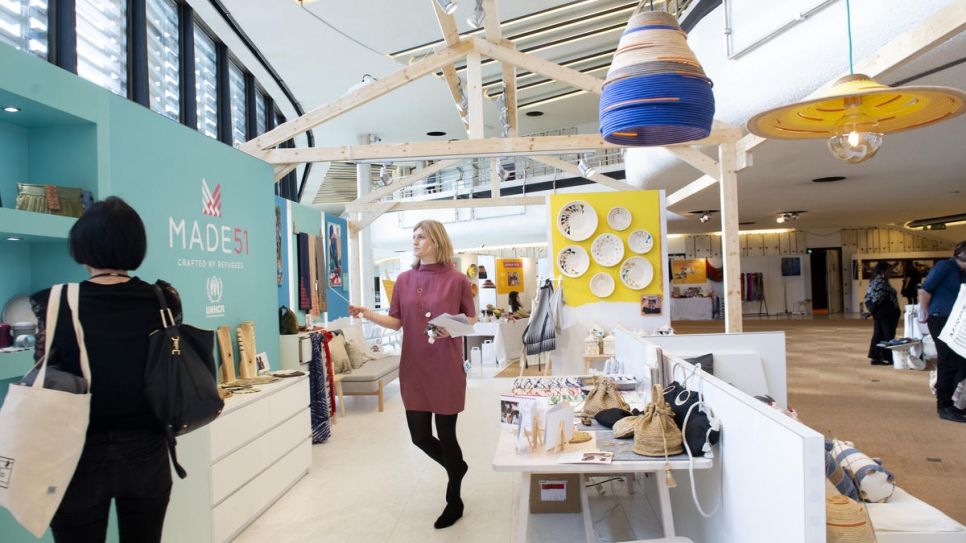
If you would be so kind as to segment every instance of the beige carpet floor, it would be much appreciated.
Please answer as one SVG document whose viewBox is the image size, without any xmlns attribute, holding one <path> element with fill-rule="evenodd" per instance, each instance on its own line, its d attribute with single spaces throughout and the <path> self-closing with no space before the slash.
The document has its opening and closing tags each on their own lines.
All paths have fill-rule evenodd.
<svg viewBox="0 0 966 543">
<path fill-rule="evenodd" d="M 942 420 L 937 417 L 935 399 L 928 387 L 930 365 L 926 371 L 896 370 L 890 366 L 872 366 L 866 357 L 872 333 L 872 323 L 866 320 L 834 318 L 822 315 L 809 318 L 744 319 L 744 332 L 767 331 L 784 331 L 786 335 L 787 373 L 789 406 L 797 411 L 800 421 L 826 436 L 854 442 L 856 447 L 869 456 L 881 459 L 884 466 L 895 475 L 898 485 L 913 495 L 934 506 L 961 523 L 966 523 L 966 425 Z M 724 332 L 724 321 L 683 321 L 671 323 L 677 334 Z M 519 373 L 519 366 L 514 362 L 497 377 L 516 377 Z M 524 374 L 537 375 L 537 367 L 531 366 Z"/>
</svg>

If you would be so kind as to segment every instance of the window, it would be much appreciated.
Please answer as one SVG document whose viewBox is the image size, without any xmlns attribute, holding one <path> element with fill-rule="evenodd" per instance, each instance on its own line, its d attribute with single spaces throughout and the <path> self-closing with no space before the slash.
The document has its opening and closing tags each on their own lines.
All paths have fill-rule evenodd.
<svg viewBox="0 0 966 543">
<path fill-rule="evenodd" d="M 266 131 L 266 100 L 265 95 L 257 88 L 255 89 L 256 111 L 256 136 L 264 134 Z"/>
<path fill-rule="evenodd" d="M 210 137 L 218 139 L 217 104 L 217 55 L 215 41 L 196 23 L 194 33 L 195 55 L 196 92 L 198 131 Z"/>
<path fill-rule="evenodd" d="M 149 99 L 151 109 L 177 122 L 180 118 L 180 87 L 179 26 L 178 7 L 173 0 L 146 0 Z"/>
<path fill-rule="evenodd" d="M 121 96 L 127 96 L 127 19 L 126 0 L 76 0 L 77 62 L 77 74 Z"/>
<path fill-rule="evenodd" d="M 232 140 L 233 146 L 237 147 L 247 140 L 246 91 L 245 74 L 241 67 L 233 61 L 229 61 L 229 76 Z"/>
<path fill-rule="evenodd" d="M 45 59 L 48 55 L 48 16 L 47 12 L 48 6 L 47 0 L 0 0 L 0 42 L 8 44 L 18 49 L 26 51 Z"/>
</svg>

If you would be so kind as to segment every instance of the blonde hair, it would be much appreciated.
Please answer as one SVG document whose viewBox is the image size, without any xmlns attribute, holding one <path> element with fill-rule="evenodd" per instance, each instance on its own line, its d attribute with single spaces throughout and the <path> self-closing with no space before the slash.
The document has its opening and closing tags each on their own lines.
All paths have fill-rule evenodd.
<svg viewBox="0 0 966 543">
<path fill-rule="evenodd" d="M 434 220 L 423 220 L 416 224 L 413 230 L 421 229 L 428 240 L 436 246 L 436 263 L 441 264 L 449 264 L 454 259 L 454 251 L 452 243 L 442 223 Z M 413 269 L 419 265 L 420 261 L 417 257 L 411 265 Z"/>
</svg>

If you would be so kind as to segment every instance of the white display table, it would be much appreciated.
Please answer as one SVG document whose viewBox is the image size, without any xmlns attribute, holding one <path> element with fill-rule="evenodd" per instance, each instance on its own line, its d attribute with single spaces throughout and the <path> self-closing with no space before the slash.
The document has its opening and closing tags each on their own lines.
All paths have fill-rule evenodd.
<svg viewBox="0 0 966 543">
<path fill-rule="evenodd" d="M 503 322 L 479 322 L 474 325 L 474 333 L 464 336 L 464 358 L 468 360 L 472 347 L 479 346 L 487 339 L 492 339 L 494 344 L 496 362 L 501 365 L 519 356 L 523 348 L 522 338 L 530 319 L 518 319 L 513 321 Z"/>
<path fill-rule="evenodd" d="M 521 473 L 519 511 L 517 520 L 516 541 L 522 543 L 526 541 L 529 510 L 531 476 L 540 473 L 618 474 L 637 473 L 654 473 L 660 502 L 660 515 L 666 538 L 675 538 L 675 532 L 668 488 L 663 475 L 665 464 L 664 458 L 641 457 L 636 461 L 614 461 L 609 464 L 561 464 L 556 462 L 557 455 L 545 450 L 516 453 L 516 437 L 509 428 L 501 433 L 494 455 L 493 468 L 497 471 Z M 588 543 L 596 542 L 585 485 L 580 484 L 580 495 L 585 532 Z M 598 447 L 595 438 L 585 443 L 567 445 L 566 452 L 597 451 Z M 670 459 L 670 468 L 675 469 L 688 469 L 689 460 L 678 457 Z M 712 465 L 712 460 L 700 457 L 694 459 L 694 469 L 709 469 Z"/>
<path fill-rule="evenodd" d="M 713 305 L 712 304 L 712 298 L 708 297 L 676 298 L 672 297 L 669 301 L 671 312 L 670 320 L 712 320 Z"/>
</svg>

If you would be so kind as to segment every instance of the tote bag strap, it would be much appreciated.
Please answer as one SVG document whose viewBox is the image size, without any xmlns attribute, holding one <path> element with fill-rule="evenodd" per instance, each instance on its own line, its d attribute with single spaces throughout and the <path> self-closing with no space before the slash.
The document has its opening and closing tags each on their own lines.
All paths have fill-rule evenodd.
<svg viewBox="0 0 966 543">
<path fill-rule="evenodd" d="M 79 319 L 79 283 L 69 283 L 67 286 L 67 293 L 68 305 L 71 311 L 74 329 L 77 339 L 80 356 L 80 365 L 83 377 L 87 380 L 88 390 L 90 392 L 92 381 L 88 353 L 86 347 L 84 332 Z"/>
<path fill-rule="evenodd" d="M 51 351 L 60 309 L 60 303 L 64 285 L 56 284 L 51 287 L 48 301 L 45 325 L 47 329 L 45 335 L 45 353 L 32 387 L 43 388 L 46 376 L 47 362 Z M 86 348 L 83 329 L 80 323 L 78 314 L 79 300 L 79 284 L 75 283 L 66 284 L 67 290 L 68 306 L 71 312 L 74 330 L 77 338 L 80 357 L 80 364 L 82 375 L 87 382 L 87 391 L 91 390 L 91 377 L 88 354 Z"/>
</svg>

